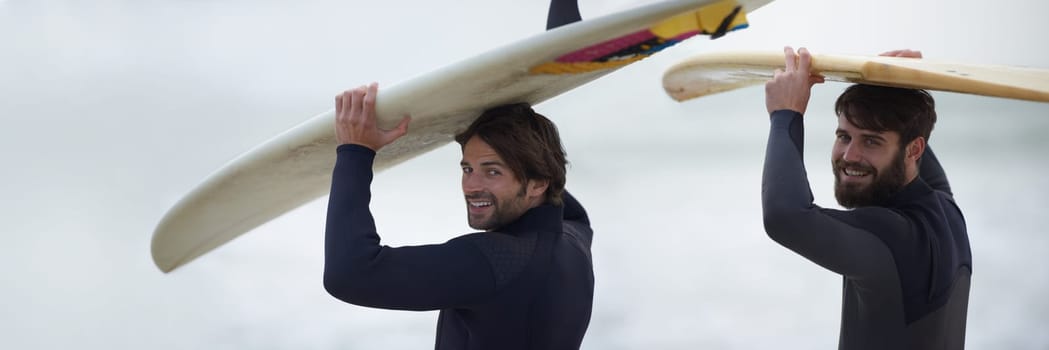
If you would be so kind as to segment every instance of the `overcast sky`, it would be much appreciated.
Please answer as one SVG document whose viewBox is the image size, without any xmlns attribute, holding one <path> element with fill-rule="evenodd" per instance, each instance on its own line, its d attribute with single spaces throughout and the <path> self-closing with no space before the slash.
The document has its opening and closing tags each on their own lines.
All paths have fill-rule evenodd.
<svg viewBox="0 0 1049 350">
<path fill-rule="evenodd" d="M 324 294 L 319 281 L 319 248 L 324 210 L 323 199 L 299 209 L 166 276 L 157 270 L 148 255 L 153 227 L 173 203 L 205 176 L 240 153 L 310 117 L 333 108 L 332 97 L 341 90 L 374 80 L 389 85 L 543 30 L 547 3 L 516 0 L 425 1 L 239 0 L 98 0 L 94 1 L 0 0 L 0 195 L 0 237 L 6 238 L 0 260 L 0 348 L 321 348 L 346 344 L 331 327 L 310 323 L 336 323 L 338 329 L 390 331 L 389 325 L 364 317 L 383 313 L 345 307 Z M 826 53 L 872 54 L 898 48 L 922 49 L 927 58 L 1049 68 L 1048 22 L 1049 3 L 1039 0 L 881 0 L 779 0 L 749 16 L 752 27 L 715 41 L 697 38 L 538 107 L 561 125 L 571 155 L 602 147 L 621 147 L 638 153 L 655 152 L 696 137 L 696 129 L 673 127 L 702 115 L 708 123 L 718 123 L 716 116 L 744 109 L 761 118 L 764 108 L 759 90 L 679 105 L 663 95 L 658 82 L 665 67 L 694 53 L 729 49 L 778 49 L 788 44 Z M 388 180 L 377 180 L 376 190 L 398 194 L 391 199 L 376 199 L 376 216 L 396 222 L 400 208 L 458 203 L 457 150 L 446 148 L 390 172 Z M 389 320 L 407 330 L 393 335 L 412 345 L 432 342 L 432 316 Z M 742 149 L 748 160 L 760 161 L 764 131 L 757 123 L 754 142 L 738 143 L 713 137 L 709 149 Z M 639 5 L 643 1 L 580 1 L 584 19 Z M 576 159 L 573 169 L 630 184 L 631 172 L 608 173 L 606 167 Z M 1009 108 L 1047 115 L 1045 104 L 994 102 L 1007 107 L 990 124 L 1010 124 Z M 459 207 L 431 225 L 450 234 L 467 230 Z M 435 202 L 411 194 L 422 189 L 405 183 L 444 179 L 447 187 L 430 191 L 425 197 L 447 197 Z M 387 243 L 434 242 L 433 236 L 390 237 Z M 1027 150 L 1030 164 L 1046 164 L 1045 150 Z M 830 99 L 843 85 L 821 87 L 817 95 Z M 726 185 L 753 188 L 758 183 L 751 180 Z M 433 175 L 446 162 L 454 171 Z M 833 344 L 837 329 L 824 332 Z M 969 101 L 954 95 L 947 100 Z"/>
</svg>

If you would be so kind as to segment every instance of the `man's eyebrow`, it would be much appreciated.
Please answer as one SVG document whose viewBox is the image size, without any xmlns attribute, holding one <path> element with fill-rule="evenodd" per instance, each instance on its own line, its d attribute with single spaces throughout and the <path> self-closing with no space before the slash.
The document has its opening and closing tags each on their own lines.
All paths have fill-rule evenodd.
<svg viewBox="0 0 1049 350">
<path fill-rule="evenodd" d="M 860 136 L 876 139 L 883 141 L 885 141 L 885 138 L 880 134 L 882 133 L 870 132 L 864 132 L 860 131 Z M 835 130 L 835 134 L 848 134 L 848 132 L 843 129 L 839 128 Z"/>
<path fill-rule="evenodd" d="M 878 140 L 883 141 L 887 140 L 880 134 L 876 133 L 871 133 L 867 132 L 869 133 L 861 133 L 862 136 L 869 138 L 877 139 Z"/>
</svg>

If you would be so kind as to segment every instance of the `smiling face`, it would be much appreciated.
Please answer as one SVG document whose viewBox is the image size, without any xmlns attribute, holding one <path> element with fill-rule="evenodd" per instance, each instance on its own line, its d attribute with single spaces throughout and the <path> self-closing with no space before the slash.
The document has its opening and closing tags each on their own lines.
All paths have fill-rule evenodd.
<svg viewBox="0 0 1049 350">
<path fill-rule="evenodd" d="M 884 205 L 889 198 L 916 178 L 918 173 L 918 162 L 925 148 L 936 120 L 935 103 L 931 95 L 923 90 L 857 84 L 849 87 L 837 98 L 834 109 L 838 117 L 838 128 L 831 158 L 835 179 L 835 195 L 841 205 L 847 208 Z"/>
<path fill-rule="evenodd" d="M 858 128 L 843 116 L 839 116 L 835 142 L 832 152 L 832 167 L 835 178 L 835 196 L 841 206 L 848 208 L 881 205 L 916 176 L 916 157 L 908 157 L 908 150 L 922 139 L 917 139 L 906 147 L 901 147 L 898 133 L 890 131 L 879 132 Z"/>
<path fill-rule="evenodd" d="M 513 172 L 495 150 L 480 138 L 475 136 L 469 139 L 463 147 L 463 158 L 461 162 L 462 174 L 462 186 L 468 210 L 468 222 L 470 227 L 481 230 L 490 230 L 497 229 L 516 220 L 528 210 L 542 204 L 547 187 L 547 181 L 527 180 L 523 182 L 516 178 Z"/>
</svg>

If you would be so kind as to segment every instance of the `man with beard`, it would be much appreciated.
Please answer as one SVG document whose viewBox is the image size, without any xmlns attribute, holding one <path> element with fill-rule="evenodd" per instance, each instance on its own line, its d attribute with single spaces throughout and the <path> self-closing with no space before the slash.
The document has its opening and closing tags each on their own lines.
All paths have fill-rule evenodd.
<svg viewBox="0 0 1049 350">
<path fill-rule="evenodd" d="M 766 231 L 773 240 L 813 262 L 843 276 L 843 302 L 839 343 L 839 349 L 963 349 L 971 267 L 971 256 L 964 218 L 954 201 L 943 170 L 927 144 L 936 117 L 933 99 L 926 91 L 853 84 L 837 100 L 835 108 L 839 120 L 831 158 L 835 179 L 835 197 L 847 211 L 819 208 L 813 201 L 803 162 L 803 115 L 807 107 L 811 86 L 824 80 L 810 72 L 811 56 L 805 48 L 796 53 L 790 47 L 785 48 L 785 70 L 778 70 L 766 87 L 766 106 L 772 118 L 763 177 L 763 212 Z M 893 51 L 885 55 L 920 58 L 919 51 Z"/>
<path fill-rule="evenodd" d="M 377 151 L 407 132 L 408 116 L 393 131 L 376 128 L 374 107 L 378 87 L 374 84 L 347 91 L 336 98 L 336 134 L 339 143 L 329 202 L 326 231 L 324 285 L 329 293 L 340 300 L 362 306 L 401 310 L 439 310 L 436 349 L 579 349 L 591 315 L 594 279 L 590 251 L 592 233 L 587 214 L 578 201 L 564 191 L 566 161 L 556 126 L 525 103 L 489 109 L 455 139 L 462 147 L 462 186 L 470 226 L 483 232 L 464 235 L 441 244 L 393 248 L 381 245 L 369 207 L 373 160 Z"/>
</svg>

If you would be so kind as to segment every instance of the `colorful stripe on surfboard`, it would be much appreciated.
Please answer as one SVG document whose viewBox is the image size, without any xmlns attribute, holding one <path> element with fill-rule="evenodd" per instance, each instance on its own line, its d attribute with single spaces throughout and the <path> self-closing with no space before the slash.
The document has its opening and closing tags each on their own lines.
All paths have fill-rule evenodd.
<svg viewBox="0 0 1049 350">
<path fill-rule="evenodd" d="M 728 32 L 746 28 L 748 24 L 741 6 L 734 0 L 724 0 L 698 9 L 669 18 L 649 28 L 613 39 L 563 55 L 551 62 L 547 62 L 531 68 L 530 74 L 573 74 L 620 67 L 648 57 L 666 48 L 699 34 L 708 35 L 714 40 Z"/>
</svg>

